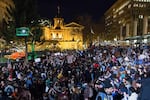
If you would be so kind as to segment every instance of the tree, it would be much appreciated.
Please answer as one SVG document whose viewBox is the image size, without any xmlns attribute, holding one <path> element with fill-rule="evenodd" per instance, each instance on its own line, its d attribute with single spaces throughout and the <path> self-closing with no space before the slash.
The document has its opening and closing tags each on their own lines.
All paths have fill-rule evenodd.
<svg viewBox="0 0 150 100">
<path fill-rule="evenodd" d="M 95 21 L 93 21 L 92 17 L 90 15 L 82 15 L 82 16 L 78 16 L 76 20 L 80 24 L 84 26 L 84 30 L 83 30 L 83 37 L 85 37 L 83 38 L 84 43 L 87 43 L 88 45 L 92 43 L 97 40 L 99 41 L 99 40 L 103 40 L 104 39 L 104 22 L 103 22 L 103 19 L 100 19 L 99 21 L 96 22 Z M 92 30 L 93 32 L 90 31 Z M 99 40 L 98 40 L 99 37 Z M 86 19 L 86 20 L 85 19 Z"/>
<path fill-rule="evenodd" d="M 23 0 L 25 1 L 19 0 L 14 0 L 14 1 L 16 8 L 15 13 L 15 17 L 16 27 L 26 27 L 30 25 L 31 23 L 31 21 L 36 20 L 37 20 L 37 19 L 39 16 L 37 12 L 37 0 Z"/>
<path fill-rule="evenodd" d="M 35 44 L 37 42 L 41 42 L 43 40 L 40 39 L 43 33 L 43 31 L 40 26 L 35 26 L 31 28 L 32 38 L 32 43 L 34 40 Z"/>
<path fill-rule="evenodd" d="M 0 20 L 0 29 L 3 33 L 4 27 L 5 22 L 7 24 L 9 24 L 9 21 L 12 21 L 13 18 L 12 15 L 13 10 L 15 7 L 13 0 L 0 0 L 0 13 L 1 11 Z"/>
<path fill-rule="evenodd" d="M 82 16 L 78 16 L 76 20 L 78 23 L 84 26 L 85 26 L 83 32 L 83 36 L 84 38 L 83 39 L 84 43 L 90 44 L 92 41 L 92 35 L 90 31 L 91 26 L 93 25 L 92 21 L 92 17 L 88 15 L 84 15 Z M 86 20 L 85 21 L 85 19 L 86 19 Z"/>
<path fill-rule="evenodd" d="M 31 23 L 31 21 L 36 20 L 38 16 L 37 11 L 37 4 L 36 2 L 37 0 L 14 0 L 15 8 L 14 15 L 14 19 L 13 23 L 10 24 L 10 28 L 7 28 L 6 32 L 5 33 L 7 37 L 6 37 L 9 42 L 12 39 L 18 41 L 19 41 L 19 42 L 24 40 L 24 38 L 18 38 L 16 35 L 16 31 L 15 33 L 16 28 L 23 27 L 27 27 L 31 29 L 32 29 L 31 26 L 32 28 Z"/>
<path fill-rule="evenodd" d="M 10 41 L 17 40 L 16 36 L 15 27 L 14 23 L 16 22 L 12 21 L 10 22 L 9 23 L 3 32 L 4 39 L 5 39 L 8 44 Z"/>
</svg>

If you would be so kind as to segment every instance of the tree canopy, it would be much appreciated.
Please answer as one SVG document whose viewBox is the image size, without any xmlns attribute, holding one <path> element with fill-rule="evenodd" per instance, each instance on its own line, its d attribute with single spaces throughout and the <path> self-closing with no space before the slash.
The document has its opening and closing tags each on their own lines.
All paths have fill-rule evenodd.
<svg viewBox="0 0 150 100">
<path fill-rule="evenodd" d="M 4 23 L 8 24 L 10 20 L 11 22 L 13 19 L 12 15 L 13 11 L 14 7 L 15 9 L 15 5 L 13 1 L 14 0 L 0 0 L 0 13 L 1 11 L 0 20 L 0 29 L 2 32 L 3 26 Z"/>
</svg>

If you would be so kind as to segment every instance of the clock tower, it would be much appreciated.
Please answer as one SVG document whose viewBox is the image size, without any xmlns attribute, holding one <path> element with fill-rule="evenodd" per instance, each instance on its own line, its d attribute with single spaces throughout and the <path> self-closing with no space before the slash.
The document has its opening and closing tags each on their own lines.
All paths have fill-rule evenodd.
<svg viewBox="0 0 150 100">
<path fill-rule="evenodd" d="M 54 18 L 54 28 L 57 29 L 61 29 L 61 28 L 63 25 L 64 19 L 62 18 Z"/>
<path fill-rule="evenodd" d="M 57 15 L 54 19 L 54 28 L 57 29 L 61 29 L 61 28 L 63 25 L 64 19 L 60 17 L 60 7 L 58 5 L 57 10 Z"/>
</svg>

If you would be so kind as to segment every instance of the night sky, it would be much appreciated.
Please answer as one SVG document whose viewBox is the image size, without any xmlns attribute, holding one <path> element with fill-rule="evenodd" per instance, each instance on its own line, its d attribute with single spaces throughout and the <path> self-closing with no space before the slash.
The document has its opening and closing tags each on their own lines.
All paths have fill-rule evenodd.
<svg viewBox="0 0 150 100">
<path fill-rule="evenodd" d="M 67 22 L 71 21 L 78 16 L 84 15 L 88 15 L 92 16 L 92 19 L 95 20 L 95 21 L 100 19 L 104 14 L 107 9 L 116 1 L 118 0 L 38 0 L 38 9 L 40 16 L 45 18 L 49 18 L 51 19 L 57 15 L 57 7 L 59 4 L 60 8 L 60 15 L 64 18 L 66 22 L 69 21 Z"/>
</svg>

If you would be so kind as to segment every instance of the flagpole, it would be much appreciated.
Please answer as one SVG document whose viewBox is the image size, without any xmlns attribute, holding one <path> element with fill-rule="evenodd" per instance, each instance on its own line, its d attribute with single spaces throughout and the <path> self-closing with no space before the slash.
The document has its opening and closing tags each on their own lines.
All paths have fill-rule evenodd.
<svg viewBox="0 0 150 100">
<path fill-rule="evenodd" d="M 91 37 L 92 43 L 93 46 L 93 35 L 95 34 L 91 26 L 90 31 L 91 35 L 92 33 Z"/>
</svg>

